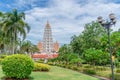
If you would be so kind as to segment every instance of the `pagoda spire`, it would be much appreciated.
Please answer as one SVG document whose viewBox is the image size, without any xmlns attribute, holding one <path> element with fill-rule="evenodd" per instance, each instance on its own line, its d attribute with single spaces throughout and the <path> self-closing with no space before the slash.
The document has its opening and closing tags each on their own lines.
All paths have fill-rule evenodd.
<svg viewBox="0 0 120 80">
<path fill-rule="evenodd" d="M 49 21 L 47 19 L 46 27 L 50 27 Z"/>
</svg>

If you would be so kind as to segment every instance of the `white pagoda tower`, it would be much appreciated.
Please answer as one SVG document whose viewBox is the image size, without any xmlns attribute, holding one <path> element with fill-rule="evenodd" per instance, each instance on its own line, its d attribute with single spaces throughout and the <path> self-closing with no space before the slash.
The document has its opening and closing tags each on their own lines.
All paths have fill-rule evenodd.
<svg viewBox="0 0 120 80">
<path fill-rule="evenodd" d="M 59 49 L 59 44 L 56 40 L 56 42 L 53 42 L 52 33 L 51 27 L 48 21 L 47 21 L 44 31 L 43 40 L 38 42 L 38 48 L 40 53 L 42 54 L 46 53 L 44 54 L 51 54 L 58 53 Z"/>
<path fill-rule="evenodd" d="M 59 57 L 58 56 L 59 48 L 59 44 L 56 40 L 56 42 L 53 42 L 52 33 L 51 27 L 48 21 L 47 21 L 44 31 L 43 40 L 38 42 L 38 45 L 39 53 L 36 53 L 32 55 L 32 58 L 37 59 L 35 58 L 39 58 L 44 59 L 44 63 L 47 63 L 48 59 L 51 59 Z"/>
<path fill-rule="evenodd" d="M 48 54 L 51 53 L 53 53 L 54 49 L 54 45 L 52 35 L 51 27 L 48 21 L 47 22 L 47 23 L 44 30 L 43 42 L 42 46 L 43 44 L 42 49 L 43 49 L 42 52 L 44 52 Z"/>
</svg>

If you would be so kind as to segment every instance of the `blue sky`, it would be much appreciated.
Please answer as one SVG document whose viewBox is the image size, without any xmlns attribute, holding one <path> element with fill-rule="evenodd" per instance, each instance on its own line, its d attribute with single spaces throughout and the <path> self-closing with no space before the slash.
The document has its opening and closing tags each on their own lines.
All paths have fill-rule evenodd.
<svg viewBox="0 0 120 80">
<path fill-rule="evenodd" d="M 10 11 L 14 8 L 17 8 L 19 12 L 25 12 L 26 14 L 26 19 L 25 21 L 31 26 L 31 30 L 27 37 L 27 39 L 32 41 L 32 43 L 37 44 L 41 39 L 41 42 L 43 38 L 44 28 L 47 21 L 48 20 L 51 25 L 52 29 L 53 40 L 56 41 L 56 40 L 61 44 L 67 44 L 69 43 L 71 39 L 70 38 L 74 35 L 79 35 L 84 29 L 84 25 L 92 21 L 95 21 L 98 16 L 103 16 L 106 20 L 111 12 L 115 14 L 117 18 L 117 22 L 116 27 L 111 27 L 115 30 L 118 30 L 120 27 L 120 0 L 0 0 L 0 11 L 1 11 L 5 12 Z"/>
</svg>

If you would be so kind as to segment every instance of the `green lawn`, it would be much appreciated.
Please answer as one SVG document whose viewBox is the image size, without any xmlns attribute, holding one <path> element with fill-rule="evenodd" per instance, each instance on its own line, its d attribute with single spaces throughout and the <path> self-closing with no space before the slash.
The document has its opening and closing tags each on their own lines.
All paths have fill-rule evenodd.
<svg viewBox="0 0 120 80">
<path fill-rule="evenodd" d="M 50 72 L 32 72 L 31 77 L 35 78 L 33 79 L 36 80 L 101 80 L 96 78 L 95 78 L 81 73 L 67 69 L 62 68 L 53 66 L 53 68 L 52 66 Z M 3 76 L 2 71 L 0 67 L 0 77 L 3 77 L 4 75 Z"/>
<path fill-rule="evenodd" d="M 0 78 L 4 76 L 2 73 L 2 70 L 0 65 Z"/>
</svg>

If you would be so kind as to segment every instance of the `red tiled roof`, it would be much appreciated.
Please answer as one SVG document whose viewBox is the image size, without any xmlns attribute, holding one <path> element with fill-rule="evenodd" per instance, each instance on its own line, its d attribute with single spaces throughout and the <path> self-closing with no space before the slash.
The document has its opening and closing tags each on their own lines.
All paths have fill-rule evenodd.
<svg viewBox="0 0 120 80">
<path fill-rule="evenodd" d="M 58 53 L 50 54 L 42 54 L 36 53 L 32 55 L 32 58 L 45 58 L 49 59 L 56 58 L 58 57 Z"/>
</svg>

